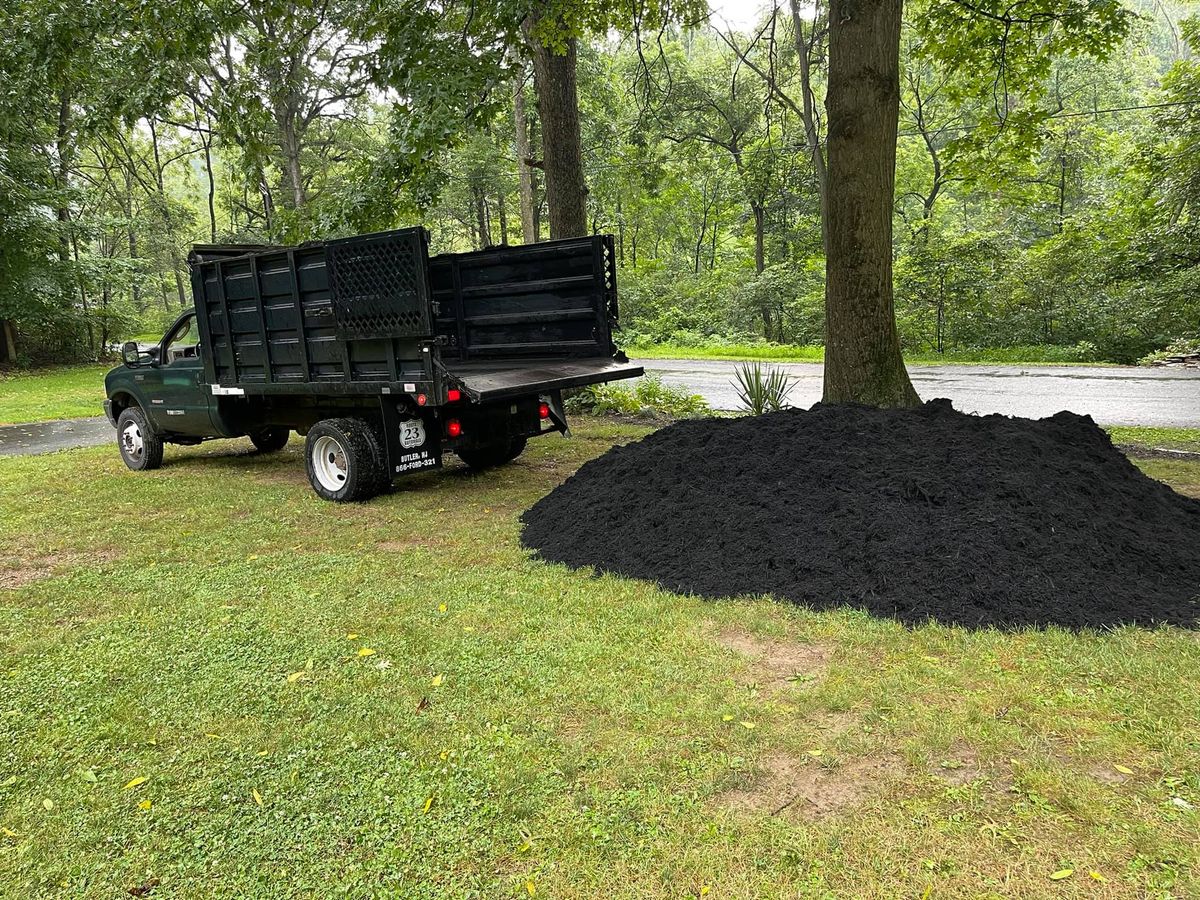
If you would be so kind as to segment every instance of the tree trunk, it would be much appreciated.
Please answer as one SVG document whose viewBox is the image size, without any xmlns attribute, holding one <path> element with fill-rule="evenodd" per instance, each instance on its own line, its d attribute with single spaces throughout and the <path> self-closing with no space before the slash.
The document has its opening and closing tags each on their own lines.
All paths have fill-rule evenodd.
<svg viewBox="0 0 1200 900">
<path fill-rule="evenodd" d="M 15 337 L 15 329 L 11 319 L 0 319 L 0 364 L 15 364 L 17 353 Z"/>
<path fill-rule="evenodd" d="M 585 236 L 588 232 L 586 210 L 586 188 L 583 174 L 576 74 L 577 43 L 573 38 L 568 41 L 566 53 L 561 55 L 544 46 L 532 37 L 534 73 L 542 131 L 543 159 L 551 239 Z M 530 33 L 537 19 L 526 19 L 526 34 Z"/>
<path fill-rule="evenodd" d="M 60 99 L 56 140 L 56 189 L 60 192 L 58 205 L 55 212 L 59 227 L 59 259 L 65 265 L 69 263 L 71 258 L 71 249 L 70 224 L 71 218 L 68 195 L 70 165 L 73 152 L 70 139 L 71 116 L 70 97 L 64 92 Z"/>
<path fill-rule="evenodd" d="M 518 80 L 514 95 L 515 148 L 518 167 L 520 211 L 523 241 L 527 244 L 535 243 L 539 238 L 536 211 L 536 170 L 531 166 L 532 154 L 523 80 Z"/>
<path fill-rule="evenodd" d="M 765 268 L 765 210 L 762 204 L 752 201 L 751 205 L 753 214 L 755 231 L 755 262 L 756 274 L 761 275 Z"/>
<path fill-rule="evenodd" d="M 856 402 L 879 406 L 912 406 L 920 402 L 904 367 L 895 319 L 892 278 L 892 224 L 899 97 L 899 46 L 902 0 L 833 0 L 830 7 L 829 72 L 826 102 L 828 121 L 828 215 L 826 279 L 826 347 L 824 369 L 824 402 Z"/>
<path fill-rule="evenodd" d="M 813 84 L 812 61 L 813 46 L 806 37 L 800 10 L 801 0 L 790 0 L 790 7 L 793 24 L 793 35 L 800 65 L 803 114 L 802 118 L 809 155 L 813 165 L 818 192 L 821 230 L 823 245 L 827 243 L 826 238 L 828 215 L 828 176 L 825 154 L 820 141 L 819 124 L 816 117 L 816 102 Z M 815 43 L 820 11 L 819 3 L 814 10 L 813 39 Z"/>
<path fill-rule="evenodd" d="M 508 245 L 509 241 L 507 212 L 503 188 L 497 193 L 497 211 L 500 233 L 500 241 L 501 245 Z"/>
<path fill-rule="evenodd" d="M 485 195 L 482 188 L 477 187 L 473 189 L 477 233 L 479 249 L 485 249 L 492 244 L 485 202 Z"/>
</svg>

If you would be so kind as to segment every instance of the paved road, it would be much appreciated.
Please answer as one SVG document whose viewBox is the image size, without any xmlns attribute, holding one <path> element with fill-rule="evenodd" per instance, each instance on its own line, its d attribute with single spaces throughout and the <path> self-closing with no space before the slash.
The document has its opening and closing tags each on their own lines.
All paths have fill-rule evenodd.
<svg viewBox="0 0 1200 900">
<path fill-rule="evenodd" d="M 0 457 L 37 454 L 102 444 L 115 440 L 115 431 L 104 416 L 90 418 L 72 419 L 49 422 L 13 425 L 0 425 Z"/>
<path fill-rule="evenodd" d="M 957 408 L 966 412 L 1007 414 L 1033 418 L 1046 417 L 1064 409 L 1092 416 L 1099 424 L 1171 427 L 1200 427 L 1200 370 L 1102 367 L 954 366 L 912 366 L 909 373 L 921 398 L 949 397 Z M 737 363 L 730 361 L 638 359 L 648 372 L 660 373 L 665 383 L 688 388 L 704 396 L 715 409 L 736 409 L 740 405 L 732 383 Z M 790 396 L 791 405 L 807 407 L 821 398 L 822 366 L 816 363 L 773 363 L 793 376 L 796 384 Z"/>
<path fill-rule="evenodd" d="M 962 411 L 1042 418 L 1064 409 L 1091 415 L 1100 424 L 1200 428 L 1200 370 L 1089 367 L 923 366 L 909 369 L 916 387 L 922 398 L 949 397 Z M 0 457 L 42 453 L 109 443 L 115 432 L 103 416 L 43 423 L 0 426 Z M 637 360 L 669 384 L 685 387 L 704 396 L 715 409 L 735 409 L 740 405 L 732 383 L 737 363 L 724 360 Z M 771 364 L 790 372 L 796 383 L 789 400 L 794 405 L 807 407 L 821 398 L 821 365 L 813 363 Z"/>
</svg>

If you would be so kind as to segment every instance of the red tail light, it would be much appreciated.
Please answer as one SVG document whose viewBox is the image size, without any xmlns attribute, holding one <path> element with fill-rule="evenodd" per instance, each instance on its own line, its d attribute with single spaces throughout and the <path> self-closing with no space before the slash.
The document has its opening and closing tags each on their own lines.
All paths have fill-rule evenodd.
<svg viewBox="0 0 1200 900">
<path fill-rule="evenodd" d="M 458 420 L 452 419 L 447 422 L 446 430 L 449 437 L 459 437 L 462 433 L 462 428 L 461 424 Z"/>
<path fill-rule="evenodd" d="M 456 402 L 461 400 L 461 390 L 452 388 L 447 391 L 447 402 Z"/>
<path fill-rule="evenodd" d="M 421 393 L 416 396 L 417 405 L 421 406 L 425 406 L 427 402 L 427 398 L 425 394 Z"/>
<path fill-rule="evenodd" d="M 539 417 L 544 420 L 550 418 L 550 408 L 548 404 L 542 401 L 539 406 Z"/>
</svg>

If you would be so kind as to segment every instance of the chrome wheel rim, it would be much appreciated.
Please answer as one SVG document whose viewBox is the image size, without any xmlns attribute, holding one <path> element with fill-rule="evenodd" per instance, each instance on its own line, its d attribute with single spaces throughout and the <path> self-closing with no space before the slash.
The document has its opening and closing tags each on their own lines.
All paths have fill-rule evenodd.
<svg viewBox="0 0 1200 900">
<path fill-rule="evenodd" d="M 321 436 L 314 442 L 312 450 L 312 465 L 314 474 L 319 484 L 328 491 L 337 492 L 345 486 L 348 476 L 348 463 L 345 449 L 335 438 L 328 436 Z"/>
<path fill-rule="evenodd" d="M 140 428 L 136 422 L 127 422 L 121 433 L 121 443 L 122 449 L 129 458 L 136 460 L 142 457 L 144 450 L 144 440 Z"/>
</svg>

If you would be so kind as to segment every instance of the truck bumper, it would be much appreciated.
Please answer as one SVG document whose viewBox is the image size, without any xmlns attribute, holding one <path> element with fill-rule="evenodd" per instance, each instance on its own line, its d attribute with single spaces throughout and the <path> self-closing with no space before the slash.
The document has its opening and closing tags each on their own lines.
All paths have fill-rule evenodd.
<svg viewBox="0 0 1200 900">
<path fill-rule="evenodd" d="M 103 403 L 103 407 L 105 415 L 112 426 L 115 428 L 117 423 L 113 413 L 111 401 L 106 399 Z"/>
</svg>

